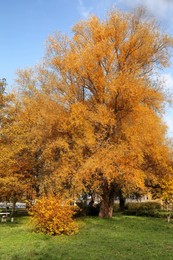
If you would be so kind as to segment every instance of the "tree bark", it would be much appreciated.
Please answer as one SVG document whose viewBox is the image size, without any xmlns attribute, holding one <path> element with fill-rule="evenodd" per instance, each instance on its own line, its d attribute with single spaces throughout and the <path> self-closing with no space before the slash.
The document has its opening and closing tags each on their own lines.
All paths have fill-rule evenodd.
<svg viewBox="0 0 173 260">
<path fill-rule="evenodd" d="M 108 187 L 108 184 L 106 183 L 105 182 L 104 187 L 102 197 L 100 208 L 99 215 L 100 218 L 112 218 L 113 213 L 113 209 L 115 197 L 115 189 L 112 187 Z"/>
<path fill-rule="evenodd" d="M 11 219 L 13 216 L 14 215 L 16 202 L 14 200 L 12 203 L 12 208 L 10 216 Z"/>
<path fill-rule="evenodd" d="M 120 190 L 119 197 L 119 207 L 120 211 L 123 211 L 121 212 L 125 211 L 125 202 L 126 200 L 124 196 L 123 196 L 121 191 Z"/>
</svg>

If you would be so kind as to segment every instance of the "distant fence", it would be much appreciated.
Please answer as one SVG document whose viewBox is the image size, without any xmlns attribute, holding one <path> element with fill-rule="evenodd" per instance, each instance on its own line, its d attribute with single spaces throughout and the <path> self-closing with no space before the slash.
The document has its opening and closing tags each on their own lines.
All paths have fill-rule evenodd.
<svg viewBox="0 0 173 260">
<path fill-rule="evenodd" d="M 15 204 L 15 208 L 18 209 L 18 208 L 21 209 L 26 209 L 26 203 L 22 203 L 18 202 Z M 7 208 L 12 208 L 12 203 L 8 203 L 0 202 L 0 208 L 4 208 L 9 207 Z"/>
</svg>

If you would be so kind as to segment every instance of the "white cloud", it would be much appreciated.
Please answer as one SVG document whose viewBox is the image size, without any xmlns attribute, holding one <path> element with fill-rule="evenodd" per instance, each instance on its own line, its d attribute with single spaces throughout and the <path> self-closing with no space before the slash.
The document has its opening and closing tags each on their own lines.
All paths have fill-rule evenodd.
<svg viewBox="0 0 173 260">
<path fill-rule="evenodd" d="M 165 114 L 164 120 L 166 124 L 168 127 L 168 136 L 173 137 L 173 111 L 171 112 L 172 111 L 167 111 L 166 116 Z"/>
<path fill-rule="evenodd" d="M 144 0 L 146 1 L 140 0 L 101 0 L 97 1 L 77 0 L 78 6 L 78 10 L 82 18 L 86 19 L 91 13 L 92 12 L 102 16 L 111 8 L 114 6 L 116 7 L 116 6 L 124 9 L 123 7 L 128 8 L 126 9 L 133 8 L 134 8 L 138 6 L 146 6 L 146 7 L 150 13 L 160 21 L 165 22 L 166 26 L 170 27 L 172 26 L 171 22 L 173 22 L 173 14 L 172 16 L 173 10 L 173 0 Z"/>
<path fill-rule="evenodd" d="M 147 0 L 143 1 L 139 0 L 118 0 L 119 3 L 122 4 L 127 7 L 132 7 L 132 8 L 136 6 L 141 5 L 146 6 L 147 8 L 152 14 L 153 15 L 159 19 L 167 21 L 170 20 L 172 21 L 173 19 L 172 13 L 173 11 L 173 1 L 171 0 Z"/>
<path fill-rule="evenodd" d="M 165 73 L 160 76 L 161 81 L 163 82 L 166 90 L 168 90 L 168 93 L 171 99 L 171 95 L 173 98 L 173 78 L 172 74 L 168 73 Z M 164 120 L 166 124 L 168 127 L 168 136 L 173 137 L 173 108 L 171 107 L 167 107 L 166 110 L 167 110 L 165 116 L 164 115 Z"/>
<path fill-rule="evenodd" d="M 86 6 L 83 1 L 84 0 L 78 0 L 78 10 L 81 16 L 81 17 L 85 19 L 88 18 L 91 13 L 92 8 L 90 7 L 86 7 Z"/>
<path fill-rule="evenodd" d="M 172 92 L 173 94 L 173 76 L 169 73 L 164 73 L 166 74 L 162 74 L 160 77 L 161 81 L 163 81 L 164 84 L 166 89 L 169 89 L 167 90 L 171 93 Z"/>
</svg>

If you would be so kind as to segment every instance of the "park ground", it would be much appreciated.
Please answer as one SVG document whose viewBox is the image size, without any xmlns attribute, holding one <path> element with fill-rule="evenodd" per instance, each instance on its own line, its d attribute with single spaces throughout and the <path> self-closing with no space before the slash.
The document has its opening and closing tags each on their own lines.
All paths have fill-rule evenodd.
<svg viewBox="0 0 173 260">
<path fill-rule="evenodd" d="M 88 217 L 78 220 L 80 228 L 78 234 L 71 236 L 67 236 L 63 235 L 59 236 L 51 236 L 39 233 L 35 233 L 32 229 L 30 217 L 21 217 L 15 218 L 15 223 L 0 223 L 0 259 L 5 260 L 31 260 L 54 260 L 58 259 L 85 260 L 125 260 L 158 260 L 173 260 L 173 224 L 167 223 L 165 219 L 142 217 L 117 215 L 111 219 L 100 219 L 96 217 Z"/>
</svg>

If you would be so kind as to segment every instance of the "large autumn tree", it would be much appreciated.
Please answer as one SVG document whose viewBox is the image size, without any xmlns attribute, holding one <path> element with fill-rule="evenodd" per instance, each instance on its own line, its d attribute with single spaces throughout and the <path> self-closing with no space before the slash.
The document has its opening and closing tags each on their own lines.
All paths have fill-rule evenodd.
<svg viewBox="0 0 173 260">
<path fill-rule="evenodd" d="M 139 9 L 130 14 L 115 10 L 111 11 L 103 21 L 95 16 L 76 24 L 73 29 L 73 38 L 58 33 L 49 38 L 46 56 L 42 65 L 31 70 L 21 71 L 18 78 L 18 84 L 22 90 L 20 96 L 22 104 L 15 125 L 20 127 L 26 131 L 17 137 L 26 145 L 30 151 L 38 153 L 37 162 L 41 162 L 41 168 L 37 169 L 34 176 L 40 179 L 45 191 L 62 192 L 67 190 L 70 196 L 84 192 L 96 193 L 100 197 L 101 205 L 99 217 L 111 217 L 115 195 L 126 196 L 134 192 L 145 192 L 147 187 L 151 187 L 157 184 L 162 177 L 167 164 L 169 154 L 165 136 L 166 130 L 161 117 L 167 99 L 158 76 L 158 71 L 169 65 L 170 50 L 173 45 L 173 41 L 171 37 L 160 30 L 155 21 L 148 19 L 143 9 Z"/>
</svg>

